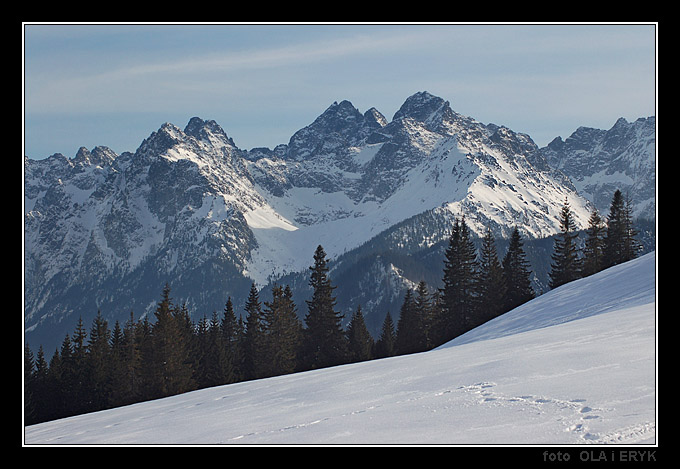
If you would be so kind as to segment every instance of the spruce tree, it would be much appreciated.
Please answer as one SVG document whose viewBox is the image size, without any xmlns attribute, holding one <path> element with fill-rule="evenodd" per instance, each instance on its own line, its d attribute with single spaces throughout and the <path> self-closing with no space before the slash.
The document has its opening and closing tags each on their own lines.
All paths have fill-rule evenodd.
<svg viewBox="0 0 680 469">
<path fill-rule="evenodd" d="M 638 233 L 634 227 L 632 201 L 628 193 L 625 200 L 624 213 L 624 229 L 625 235 L 623 248 L 624 252 L 624 261 L 632 260 L 637 257 L 642 248 L 642 246 L 636 238 Z"/>
<path fill-rule="evenodd" d="M 125 323 L 123 331 L 124 339 L 124 356 L 126 384 L 125 389 L 127 396 L 127 403 L 135 402 L 140 400 L 140 373 L 142 356 L 140 348 L 140 340 L 138 336 L 138 327 L 134 318 L 134 314 L 131 310 L 129 319 Z"/>
<path fill-rule="evenodd" d="M 213 311 L 213 315 L 209 321 L 205 316 L 197 330 L 197 351 L 199 355 L 200 372 L 198 376 L 200 380 L 197 384 L 202 388 L 220 385 L 232 382 L 232 363 L 224 343 L 224 337 L 220 327 L 220 322 L 217 313 Z"/>
<path fill-rule="evenodd" d="M 193 374 L 193 379 L 199 389 L 214 385 L 209 383 L 208 374 L 208 365 L 206 362 L 210 359 L 209 355 L 208 334 L 208 318 L 204 315 L 195 325 L 191 349 L 191 359 Z"/>
<path fill-rule="evenodd" d="M 153 369 L 154 373 L 153 380 L 154 394 L 158 397 L 164 397 L 185 392 L 194 389 L 191 366 L 188 360 L 188 345 L 183 330 L 184 323 L 180 321 L 170 298 L 170 287 L 166 284 L 163 291 L 161 300 L 158 304 L 155 313 L 156 321 L 151 330 L 151 334 L 153 350 Z"/>
<path fill-rule="evenodd" d="M 480 249 L 479 264 L 478 291 L 479 295 L 477 324 L 481 324 L 503 313 L 504 301 L 507 289 L 505 278 L 503 273 L 503 269 L 498 257 L 495 242 L 490 229 L 488 227 Z"/>
<path fill-rule="evenodd" d="M 244 353 L 244 378 L 248 380 L 262 378 L 265 374 L 265 363 L 266 357 L 265 342 L 265 334 L 263 314 L 258 291 L 254 283 L 252 283 L 248 297 L 246 301 L 245 308 L 246 317 L 245 322 Z"/>
<path fill-rule="evenodd" d="M 71 342 L 72 351 L 71 356 L 72 363 L 71 392 L 69 399 L 69 413 L 74 414 L 78 414 L 86 412 L 88 399 L 88 388 L 87 384 L 89 379 L 87 375 L 87 358 L 86 353 L 87 347 L 86 345 L 87 335 L 81 316 L 72 335 Z"/>
<path fill-rule="evenodd" d="M 267 374 L 271 376 L 291 373 L 297 370 L 297 362 L 302 336 L 302 326 L 297 314 L 296 308 L 292 296 L 292 292 L 288 286 L 284 287 L 276 285 L 272 289 L 272 302 L 265 302 L 264 321 L 266 334 Z"/>
<path fill-rule="evenodd" d="M 353 314 L 347 329 L 347 333 L 349 350 L 349 362 L 357 362 L 369 360 L 373 358 L 373 352 L 374 342 L 366 326 L 363 313 L 360 304 Z"/>
<path fill-rule="evenodd" d="M 441 290 L 441 308 L 437 322 L 437 345 L 446 342 L 467 331 L 471 326 L 475 312 L 477 278 L 478 270 L 475 247 L 470 237 L 470 233 L 463 217 L 460 222 L 456 219 L 449 239 L 449 243 L 445 253 L 444 265 L 443 286 Z"/>
<path fill-rule="evenodd" d="M 35 367 L 35 359 L 28 343 L 24 345 L 24 379 L 23 383 L 24 387 L 24 422 L 26 425 L 30 425 L 36 422 L 36 418 L 34 402 L 34 392 L 33 379 Z"/>
<path fill-rule="evenodd" d="M 331 283 L 328 273 L 328 261 L 323 247 L 319 244 L 314 255 L 314 265 L 310 267 L 311 272 L 310 283 L 313 291 L 311 300 L 307 300 L 308 311 L 305 317 L 305 323 L 306 327 L 303 334 L 303 357 L 305 361 L 304 367 L 310 369 L 338 365 L 347 361 L 347 340 L 341 325 L 342 315 L 335 310 L 336 300 L 333 292 L 335 288 Z"/>
<path fill-rule="evenodd" d="M 108 403 L 110 391 L 110 379 L 111 375 L 110 364 L 110 332 L 108 327 L 108 323 L 103 317 L 99 310 L 93 321 L 91 328 L 87 346 L 87 358 L 86 362 L 88 381 L 87 379 L 88 408 L 90 411 L 99 410 L 106 408 Z"/>
<path fill-rule="evenodd" d="M 383 358 L 393 356 L 395 353 L 395 349 L 396 333 L 393 320 L 388 310 L 382 324 L 380 336 L 376 343 L 375 354 L 376 358 Z"/>
<path fill-rule="evenodd" d="M 603 239 L 605 227 L 601 218 L 596 210 L 593 210 L 589 219 L 589 225 L 586 231 L 586 238 L 585 242 L 581 276 L 585 277 L 601 271 L 603 264 L 603 255 L 604 243 Z"/>
<path fill-rule="evenodd" d="M 550 275 L 550 288 L 555 288 L 579 278 L 581 271 L 580 260 L 578 256 L 577 243 L 578 235 L 568 201 L 565 198 L 565 202 L 561 211 L 560 220 L 560 225 L 561 233 L 555 237 Z"/>
<path fill-rule="evenodd" d="M 36 420 L 41 421 L 53 419 L 54 417 L 52 406 L 54 403 L 49 384 L 48 376 L 49 368 L 45 356 L 43 346 L 40 345 L 37 352 L 35 362 L 35 367 L 31 381 L 32 389 L 33 403 L 35 407 Z"/>
<path fill-rule="evenodd" d="M 128 404 L 129 394 L 127 387 L 127 370 L 125 342 L 125 332 L 117 319 L 111 334 L 109 366 L 110 372 L 110 386 L 109 405 L 113 407 Z"/>
<path fill-rule="evenodd" d="M 156 376 L 156 369 L 154 348 L 152 330 L 152 326 L 147 315 L 135 325 L 135 338 L 139 352 L 139 379 L 136 384 L 138 389 L 139 400 L 146 400 L 153 399 L 158 397 L 155 386 L 157 381 Z"/>
<path fill-rule="evenodd" d="M 223 338 L 223 344 L 225 348 L 228 359 L 232 365 L 232 373 L 229 382 L 236 382 L 242 380 L 242 355 L 238 322 L 236 318 L 231 297 L 228 297 L 223 313 L 222 321 L 220 325 Z"/>
<path fill-rule="evenodd" d="M 401 355 L 421 352 L 427 350 L 427 340 L 424 319 L 419 313 L 416 307 L 416 303 L 411 290 L 407 288 L 400 311 L 400 315 L 397 326 L 395 345 L 395 354 Z"/>
<path fill-rule="evenodd" d="M 434 332 L 431 330 L 435 312 L 432 298 L 425 281 L 420 281 L 415 291 L 414 306 L 416 314 L 420 319 L 424 336 L 422 346 L 426 349 L 430 348 L 435 343 L 435 339 L 430 336 Z"/>
<path fill-rule="evenodd" d="M 639 242 L 634 238 L 637 234 L 633 227 L 632 212 L 631 203 L 629 198 L 624 199 L 620 190 L 616 190 L 610 208 L 610 213 L 607 220 L 607 229 L 604 244 L 604 268 L 610 267 L 633 259 L 638 255 L 640 248 Z"/>
<path fill-rule="evenodd" d="M 50 370 L 54 380 L 54 410 L 56 415 L 63 417 L 74 413 L 72 401 L 76 393 L 74 391 L 77 372 L 74 361 L 72 344 L 69 334 L 66 334 L 62 342 L 59 354 L 59 366 Z"/>
<path fill-rule="evenodd" d="M 502 261 L 503 269 L 507 288 L 506 293 L 505 306 L 504 310 L 508 311 L 534 298 L 535 294 L 531 285 L 530 274 L 530 267 L 523 248 L 523 243 L 517 227 L 515 227 L 512 232 L 507 252 Z"/>
</svg>

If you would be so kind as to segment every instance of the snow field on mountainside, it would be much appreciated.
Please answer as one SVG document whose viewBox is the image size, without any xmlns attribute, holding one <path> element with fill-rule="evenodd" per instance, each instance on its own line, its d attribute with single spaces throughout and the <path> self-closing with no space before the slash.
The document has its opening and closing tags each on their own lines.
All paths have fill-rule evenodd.
<svg viewBox="0 0 680 469">
<path fill-rule="evenodd" d="M 167 398 L 26 427 L 25 444 L 123 444 L 128 445 L 187 444 L 193 445 L 250 444 L 453 444 L 470 445 L 654 444 L 656 440 L 656 257 L 654 253 L 557 288 L 437 349 L 426 352 L 205 389 Z"/>
</svg>

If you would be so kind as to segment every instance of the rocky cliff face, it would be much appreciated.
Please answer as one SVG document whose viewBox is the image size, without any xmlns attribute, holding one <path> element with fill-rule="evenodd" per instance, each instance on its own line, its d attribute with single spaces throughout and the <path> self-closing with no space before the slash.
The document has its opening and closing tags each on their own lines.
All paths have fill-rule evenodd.
<svg viewBox="0 0 680 469">
<path fill-rule="evenodd" d="M 656 205 L 655 200 L 656 175 L 655 154 L 655 116 L 629 122 L 621 118 L 608 130 L 580 127 L 565 140 L 559 136 L 538 152 L 552 167 L 560 170 L 569 177 L 581 195 L 592 201 L 602 216 L 606 216 L 609 212 L 613 192 L 617 189 L 630 196 L 633 202 L 635 217 L 650 220 L 655 220 Z"/>
</svg>

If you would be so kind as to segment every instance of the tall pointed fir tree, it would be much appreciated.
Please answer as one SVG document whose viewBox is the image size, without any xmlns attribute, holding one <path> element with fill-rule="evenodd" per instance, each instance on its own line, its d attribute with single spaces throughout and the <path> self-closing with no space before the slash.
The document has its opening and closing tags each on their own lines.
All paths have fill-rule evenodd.
<svg viewBox="0 0 680 469">
<path fill-rule="evenodd" d="M 33 394 L 33 385 L 32 380 L 34 371 L 35 359 L 28 343 L 24 344 L 24 374 L 23 379 L 24 403 L 24 421 L 27 426 L 35 422 L 35 408 L 33 403 L 34 399 Z"/>
<path fill-rule="evenodd" d="M 87 390 L 87 384 L 88 380 L 86 359 L 87 347 L 86 341 L 87 335 L 81 316 L 72 335 L 71 341 L 72 351 L 71 357 L 72 359 L 71 394 L 69 397 L 70 404 L 69 411 L 74 414 L 78 414 L 86 412 L 86 406 L 88 401 Z"/>
<path fill-rule="evenodd" d="M 427 350 L 427 341 L 424 318 L 419 313 L 416 307 L 416 303 L 411 290 L 407 288 L 400 311 L 400 315 L 397 326 L 395 345 L 395 354 L 401 355 L 421 352 Z"/>
<path fill-rule="evenodd" d="M 586 233 L 583 261 L 581 267 L 581 276 L 585 277 L 600 271 L 603 265 L 603 257 L 604 241 L 603 239 L 605 227 L 601 218 L 597 210 L 593 210 L 589 219 L 589 224 Z"/>
<path fill-rule="evenodd" d="M 424 337 L 423 341 L 423 345 L 427 350 L 433 346 L 434 340 L 431 336 L 433 334 L 432 325 L 435 313 L 432 296 L 429 291 L 426 282 L 421 280 L 415 290 L 414 303 L 415 312 L 420 319 L 422 325 Z"/>
<path fill-rule="evenodd" d="M 511 235 L 507 252 L 503 259 L 502 264 L 507 287 L 505 305 L 504 311 L 508 311 L 534 298 L 535 294 L 531 285 L 530 275 L 531 275 L 530 267 L 525 254 L 522 241 L 517 227 L 515 227 Z"/>
<path fill-rule="evenodd" d="M 139 355 L 139 379 L 137 385 L 140 400 L 147 400 L 157 398 L 155 387 L 156 379 L 155 358 L 152 330 L 152 326 L 148 315 L 145 315 L 141 320 L 137 322 L 135 329 L 135 339 L 138 345 Z"/>
<path fill-rule="evenodd" d="M 439 317 L 436 322 L 437 336 L 435 346 L 446 342 L 467 331 L 471 326 L 475 312 L 477 278 L 478 270 L 475 247 L 470 237 L 470 233 L 463 216 L 461 221 L 455 220 L 453 228 L 445 254 L 444 264 L 443 285 L 441 292 Z"/>
<path fill-rule="evenodd" d="M 632 259 L 636 257 L 639 251 L 639 245 L 635 237 L 637 234 L 633 228 L 632 212 L 630 199 L 624 199 L 620 190 L 616 190 L 611 203 L 609 215 L 607 221 L 607 226 L 606 235 L 604 243 L 604 268 L 610 267 Z"/>
<path fill-rule="evenodd" d="M 217 313 L 213 312 L 211 319 L 206 322 L 207 327 L 203 340 L 203 360 L 202 387 L 209 387 L 226 384 L 232 381 L 233 366 L 224 343 L 224 337 L 220 327 L 220 322 Z"/>
<path fill-rule="evenodd" d="M 265 302 L 264 317 L 266 336 L 267 369 L 265 374 L 272 376 L 291 373 L 297 370 L 297 363 L 302 335 L 302 325 L 297 315 L 296 308 L 292 296 L 292 292 L 288 286 L 284 287 L 276 285 L 272 289 L 272 302 Z"/>
<path fill-rule="evenodd" d="M 314 255 L 314 265 L 310 267 L 311 272 L 310 283 L 313 291 L 311 300 L 307 300 L 308 311 L 305 317 L 305 327 L 303 335 L 303 353 L 304 367 L 310 369 L 337 365 L 347 361 L 347 340 L 341 325 L 342 315 L 335 310 L 336 299 L 333 293 L 335 288 L 331 283 L 328 273 L 328 261 L 323 247 L 319 244 Z"/>
<path fill-rule="evenodd" d="M 194 389 L 194 384 L 192 378 L 193 373 L 188 358 L 188 346 L 183 331 L 183 327 L 174 311 L 174 306 L 170 298 L 170 287 L 166 284 L 163 290 L 162 299 L 158 304 L 155 313 L 156 321 L 151 330 L 151 334 L 153 349 L 153 388 L 155 397 L 164 397 L 185 392 Z"/>
<path fill-rule="evenodd" d="M 246 317 L 245 322 L 244 351 L 244 360 L 243 369 L 244 379 L 248 380 L 262 378 L 265 374 L 265 363 L 266 357 L 265 342 L 265 334 L 263 314 L 258 291 L 254 283 L 252 283 L 248 297 L 246 301 L 245 308 Z"/>
<path fill-rule="evenodd" d="M 111 334 L 110 343 L 110 352 L 109 365 L 110 381 L 109 406 L 116 407 L 127 403 L 128 395 L 126 391 L 127 383 L 127 373 L 125 355 L 125 338 L 123 328 L 118 320 L 116 320 Z"/>
<path fill-rule="evenodd" d="M 360 304 L 353 314 L 347 329 L 348 344 L 349 350 L 349 362 L 357 362 L 369 360 L 373 358 L 373 352 L 374 342 L 366 326 L 363 313 Z"/>
<path fill-rule="evenodd" d="M 624 262 L 636 258 L 642 249 L 642 245 L 637 239 L 638 233 L 634 226 L 632 200 L 629 193 L 627 194 L 625 199 L 624 212 L 624 230 L 625 234 L 624 245 Z"/>
<path fill-rule="evenodd" d="M 376 358 L 384 358 L 392 356 L 395 354 L 395 348 L 396 334 L 394 322 L 389 311 L 388 311 L 383 321 L 380 336 L 376 342 L 375 353 Z"/>
<path fill-rule="evenodd" d="M 507 290 L 505 278 L 502 267 L 498 257 L 494 238 L 493 237 L 490 228 L 487 228 L 485 236 L 482 242 L 479 258 L 478 292 L 479 296 L 478 307 L 478 315 L 477 322 L 480 324 L 490 320 L 503 313 L 505 296 Z"/>
<path fill-rule="evenodd" d="M 45 357 L 43 346 L 39 345 L 35 360 L 35 367 L 29 382 L 31 386 L 32 403 L 34 407 L 34 416 L 33 423 L 36 423 L 55 418 L 52 408 L 54 396 L 51 396 L 48 375 L 49 371 L 49 367 Z"/>
<path fill-rule="evenodd" d="M 121 370 L 118 378 L 120 381 L 116 387 L 117 396 L 115 396 L 118 405 L 126 405 L 140 400 L 140 377 L 141 357 L 139 343 L 137 336 L 137 325 L 134 318 L 134 314 L 131 310 L 128 320 L 124 323 L 122 330 L 122 337 L 120 345 L 120 350 L 115 355 L 119 357 Z"/>
<path fill-rule="evenodd" d="M 59 364 L 58 368 L 51 368 L 50 371 L 54 380 L 54 412 L 60 417 L 64 417 L 72 414 L 72 405 L 71 400 L 74 396 L 74 384 L 76 377 L 76 373 L 74 360 L 72 343 L 69 334 L 66 334 L 61 346 L 59 353 Z"/>
<path fill-rule="evenodd" d="M 550 288 L 555 288 L 579 278 L 581 273 L 581 261 L 578 256 L 577 241 L 578 235 L 573 217 L 568 201 L 566 198 L 560 216 L 560 227 L 561 231 L 556 237 L 554 243 L 550 275 Z"/>
<path fill-rule="evenodd" d="M 228 358 L 232 364 L 232 369 L 231 382 L 236 382 L 242 380 L 242 371 L 243 355 L 241 349 L 241 344 L 238 324 L 233 307 L 232 297 L 228 297 L 223 313 L 221 324 L 221 329 L 223 336 L 223 342 Z"/>
<path fill-rule="evenodd" d="M 104 409 L 107 405 L 110 391 L 110 383 L 109 379 L 111 375 L 110 364 L 110 345 L 109 347 L 110 334 L 108 323 L 103 317 L 99 310 L 91 328 L 87 346 L 87 356 L 88 396 L 88 409 L 91 411 Z"/>
</svg>

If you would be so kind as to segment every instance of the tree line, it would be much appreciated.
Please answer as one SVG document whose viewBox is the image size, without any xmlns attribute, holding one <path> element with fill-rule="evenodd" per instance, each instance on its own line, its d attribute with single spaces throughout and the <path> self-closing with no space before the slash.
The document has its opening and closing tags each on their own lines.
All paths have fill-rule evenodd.
<svg viewBox="0 0 680 469">
<path fill-rule="evenodd" d="M 434 348 L 536 297 L 531 285 L 531 272 L 518 228 L 513 229 L 506 255 L 500 260 L 489 228 L 477 253 L 464 218 L 454 221 L 444 259 L 442 288 L 430 288 L 424 281 L 406 291 L 396 325 L 389 311 L 385 316 L 379 338 L 375 341 L 366 326 L 360 305 L 353 313 L 345 330 L 342 325 L 344 315 L 338 312 L 326 254 L 322 246 L 317 246 L 310 272 L 311 298 L 306 301 L 306 314 L 301 321 L 290 287 L 277 285 L 273 287 L 271 301 L 261 301 L 256 287 L 252 283 L 243 313 L 237 317 L 231 299 L 227 300 L 223 311 L 194 321 L 185 304 L 176 304 L 172 299 L 170 286 L 166 284 L 155 310 L 153 324 L 147 316 L 138 320 L 132 312 L 123 325 L 117 320 L 112 329 L 99 311 L 87 333 L 81 318 L 72 334 L 67 335 L 48 363 L 42 345 L 35 355 L 27 343 L 24 352 L 24 415 L 26 425 L 169 396 L 197 389 L 343 364 L 419 352 Z M 573 219 L 567 201 L 561 213 L 561 232 L 556 239 L 552 259 L 551 288 L 635 257 L 638 247 L 634 239 L 629 207 L 617 190 L 606 225 L 595 211 L 591 217 L 583 254 L 578 251 Z"/>
</svg>

